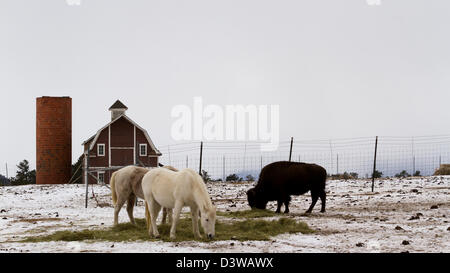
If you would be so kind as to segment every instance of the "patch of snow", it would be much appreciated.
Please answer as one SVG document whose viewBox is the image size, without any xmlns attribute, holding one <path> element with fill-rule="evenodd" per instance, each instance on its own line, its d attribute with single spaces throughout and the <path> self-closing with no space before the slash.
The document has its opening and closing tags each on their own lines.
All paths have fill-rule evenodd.
<svg viewBox="0 0 450 273">
<path fill-rule="evenodd" d="M 318 232 L 311 234 L 284 234 L 274 237 L 269 241 L 214 241 L 210 243 L 196 242 L 148 242 L 144 241 L 128 242 L 64 242 L 20 243 L 16 241 L 26 237 L 51 233 L 60 230 L 79 230 L 89 228 L 110 227 L 113 221 L 113 213 L 110 190 L 106 187 L 98 185 L 89 185 L 89 199 L 88 208 L 84 208 L 85 196 L 85 185 L 32 185 L 12 187 L 0 187 L 0 252 L 404 252 L 450 252 L 450 176 L 434 176 L 417 178 L 376 180 L 375 193 L 371 193 L 371 180 L 327 180 L 327 213 L 320 213 L 320 199 L 311 215 L 304 214 L 311 201 L 309 194 L 292 197 L 290 208 L 291 213 L 285 216 L 305 222 Z M 246 192 L 255 183 L 208 183 L 208 190 L 219 211 L 247 210 Z M 134 211 L 135 217 L 144 217 L 144 207 L 141 199 Z M 119 216 L 119 222 L 128 222 L 128 216 L 124 207 Z M 274 210 L 277 202 L 270 202 L 268 208 Z M 410 241 L 409 245 L 402 245 L 403 240 Z M 189 211 L 186 207 L 183 212 Z"/>
</svg>

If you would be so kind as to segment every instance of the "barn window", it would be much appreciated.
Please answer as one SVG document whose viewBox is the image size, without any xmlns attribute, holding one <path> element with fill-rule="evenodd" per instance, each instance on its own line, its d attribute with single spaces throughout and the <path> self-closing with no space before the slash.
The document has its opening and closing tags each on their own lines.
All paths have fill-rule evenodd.
<svg viewBox="0 0 450 273">
<path fill-rule="evenodd" d="M 139 155 L 142 156 L 147 156 L 147 144 L 139 144 Z"/>
<path fill-rule="evenodd" d="M 104 183 L 105 181 L 105 175 L 104 177 L 105 173 L 103 172 L 99 172 L 98 175 L 98 180 L 100 183 Z"/>
<path fill-rule="evenodd" d="M 100 156 L 105 156 L 105 144 L 98 144 L 97 147 L 97 155 Z"/>
</svg>

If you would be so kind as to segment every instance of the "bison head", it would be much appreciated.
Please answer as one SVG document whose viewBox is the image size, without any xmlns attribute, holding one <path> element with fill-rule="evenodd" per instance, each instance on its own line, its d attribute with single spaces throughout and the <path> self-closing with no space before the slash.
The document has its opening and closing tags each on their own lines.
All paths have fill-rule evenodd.
<svg viewBox="0 0 450 273">
<path fill-rule="evenodd" d="M 258 194 L 255 188 L 253 188 L 247 191 L 247 196 L 249 204 L 249 205 L 253 210 L 254 208 L 261 209 L 265 209 L 268 202 L 262 198 L 262 196 Z"/>
</svg>

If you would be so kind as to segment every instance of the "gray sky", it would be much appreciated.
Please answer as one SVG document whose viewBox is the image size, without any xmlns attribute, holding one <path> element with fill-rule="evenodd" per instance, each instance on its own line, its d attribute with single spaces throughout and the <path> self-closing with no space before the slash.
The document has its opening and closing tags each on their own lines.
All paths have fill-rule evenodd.
<svg viewBox="0 0 450 273">
<path fill-rule="evenodd" d="M 402 136 L 448 134 L 450 91 L 450 39 L 448 33 L 450 22 L 450 0 L 382 0 L 381 6 L 369 6 L 365 0 L 276 0 L 168 0 L 154 1 L 82 0 L 81 6 L 68 6 L 65 0 L 0 0 L 0 88 L 1 96 L 0 173 L 4 174 L 6 161 L 11 167 L 26 157 L 35 167 L 35 98 L 41 96 L 71 96 L 73 100 L 73 159 L 82 153 L 81 143 L 110 120 L 108 108 L 118 98 L 129 107 L 128 115 L 146 129 L 157 146 L 171 144 L 170 128 L 174 120 L 169 114 L 175 104 L 193 105 L 193 96 L 202 96 L 205 104 L 280 104 L 280 138 L 287 141 L 290 136 L 303 139 L 372 136 L 379 135 Z"/>
</svg>

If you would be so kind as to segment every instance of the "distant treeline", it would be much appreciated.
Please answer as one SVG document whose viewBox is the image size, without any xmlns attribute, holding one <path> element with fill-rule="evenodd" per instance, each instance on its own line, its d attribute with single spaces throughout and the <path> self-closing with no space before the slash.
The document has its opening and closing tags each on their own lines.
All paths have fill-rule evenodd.
<svg viewBox="0 0 450 273">
<path fill-rule="evenodd" d="M 0 186 L 6 186 L 11 185 L 11 181 L 9 179 L 2 175 L 0 175 Z"/>
<path fill-rule="evenodd" d="M 29 163 L 27 160 L 23 160 L 17 165 L 17 169 L 16 176 L 8 179 L 8 178 L 2 175 L 0 175 L 0 186 L 13 186 L 31 184 L 35 184 L 36 182 L 36 171 L 34 170 L 30 170 Z"/>
</svg>

